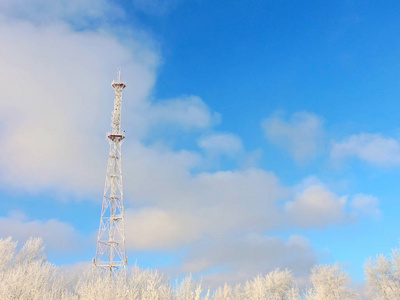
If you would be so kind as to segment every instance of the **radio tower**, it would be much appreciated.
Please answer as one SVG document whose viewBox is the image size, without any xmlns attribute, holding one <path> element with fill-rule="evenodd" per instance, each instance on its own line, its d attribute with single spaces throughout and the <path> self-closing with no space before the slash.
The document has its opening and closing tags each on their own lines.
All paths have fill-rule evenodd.
<svg viewBox="0 0 400 300">
<path fill-rule="evenodd" d="M 122 91 L 127 85 L 120 81 L 120 70 L 118 73 L 118 81 L 113 81 L 111 85 L 115 89 L 114 108 L 112 115 L 112 133 L 106 134 L 109 140 L 110 146 L 105 183 L 104 194 L 98 235 L 96 255 L 93 259 L 94 266 L 108 270 L 112 274 L 117 270 L 121 268 L 125 269 L 127 262 L 125 247 L 124 216 L 122 177 L 121 150 L 121 145 L 122 141 L 125 137 L 124 133 L 120 131 L 121 115 Z"/>
</svg>

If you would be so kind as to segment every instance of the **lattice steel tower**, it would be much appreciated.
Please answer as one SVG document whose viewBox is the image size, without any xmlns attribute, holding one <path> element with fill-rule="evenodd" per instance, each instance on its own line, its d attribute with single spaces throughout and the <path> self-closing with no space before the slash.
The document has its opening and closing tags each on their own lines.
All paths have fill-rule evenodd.
<svg viewBox="0 0 400 300">
<path fill-rule="evenodd" d="M 120 131 L 121 117 L 122 91 L 127 85 L 120 81 L 120 70 L 118 73 L 118 81 L 113 81 L 111 85 L 115 89 L 114 105 L 114 109 L 112 113 L 112 133 L 106 134 L 109 140 L 110 146 L 105 183 L 104 194 L 97 243 L 96 255 L 92 263 L 97 267 L 109 270 L 111 274 L 116 270 L 121 268 L 125 269 L 127 262 L 125 247 L 124 212 L 122 178 L 121 149 L 121 145 L 122 141 L 125 137 L 124 133 Z"/>
</svg>

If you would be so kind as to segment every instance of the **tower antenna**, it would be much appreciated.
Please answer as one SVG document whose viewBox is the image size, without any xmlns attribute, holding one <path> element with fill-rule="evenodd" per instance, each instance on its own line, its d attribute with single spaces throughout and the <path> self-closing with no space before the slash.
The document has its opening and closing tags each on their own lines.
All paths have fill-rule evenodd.
<svg viewBox="0 0 400 300">
<path fill-rule="evenodd" d="M 113 81 L 111 84 L 115 92 L 114 101 L 114 109 L 112 113 L 112 132 L 107 134 L 110 146 L 106 175 L 102 208 L 97 242 L 96 255 L 93 259 L 93 263 L 96 267 L 108 270 L 111 275 L 117 270 L 122 268 L 125 271 L 127 260 L 125 245 L 124 212 L 122 177 L 121 148 L 122 141 L 125 137 L 124 132 L 121 133 L 120 124 L 121 126 L 121 114 L 122 92 L 127 85 L 120 81 L 121 70 L 118 69 L 118 82 Z"/>
</svg>

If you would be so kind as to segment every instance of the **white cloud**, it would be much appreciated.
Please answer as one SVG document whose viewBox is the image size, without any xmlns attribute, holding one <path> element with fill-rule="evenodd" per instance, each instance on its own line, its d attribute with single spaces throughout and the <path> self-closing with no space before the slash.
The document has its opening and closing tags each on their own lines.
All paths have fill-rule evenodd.
<svg viewBox="0 0 400 300">
<path fill-rule="evenodd" d="M 154 126 L 158 124 L 177 126 L 180 130 L 204 129 L 216 124 L 220 121 L 219 114 L 211 112 L 207 106 L 199 97 L 193 96 L 184 97 L 175 99 L 164 100 L 150 106 L 146 116 L 150 126 Z"/>
<path fill-rule="evenodd" d="M 101 149 L 106 150 L 103 138 L 106 128 L 98 120 L 108 120 L 112 104 L 113 93 L 109 83 L 111 74 L 115 74 L 116 66 L 125 66 L 123 75 L 135 92 L 133 99 L 137 100 L 147 96 L 154 81 L 154 69 L 157 64 L 157 58 L 151 49 L 141 49 L 140 41 L 136 41 L 137 50 L 132 51 L 117 41 L 114 37 L 103 32 L 75 32 L 66 25 L 60 24 L 38 27 L 26 22 L 0 23 L 0 38 L 8 47 L 0 47 L 0 116 L 2 124 L 1 136 L 5 145 L 0 151 L 2 157 L 0 163 L 7 174 L 5 178 L 9 183 L 37 189 L 50 186 L 55 186 L 70 190 L 86 192 L 101 187 L 102 176 L 98 176 L 102 170 Z"/>
<path fill-rule="evenodd" d="M 180 273 L 184 274 L 191 273 L 202 278 L 202 282 L 213 287 L 225 282 L 235 283 L 249 279 L 259 272 L 267 273 L 277 267 L 293 269 L 299 277 L 304 276 L 318 259 L 315 251 L 306 239 L 295 236 L 286 241 L 279 238 L 265 236 L 260 233 L 277 228 L 288 228 L 294 226 L 317 229 L 342 223 L 355 221 L 354 216 L 363 217 L 374 216 L 377 210 L 378 200 L 372 196 L 358 195 L 351 197 L 337 195 L 317 180 L 307 180 L 301 185 L 290 189 L 283 187 L 274 175 L 257 169 L 243 170 L 245 171 L 205 173 L 193 177 L 181 177 L 179 183 L 163 194 L 164 188 L 158 189 L 150 196 L 156 204 L 155 208 L 127 212 L 127 244 L 132 249 L 172 249 L 188 245 L 190 250 L 183 262 L 182 266 L 166 270 L 172 274 Z M 286 202 L 281 210 L 280 202 L 290 197 L 290 190 L 296 192 L 293 201 Z"/>
<path fill-rule="evenodd" d="M 201 228 L 201 220 L 194 220 L 195 217 L 187 214 L 183 214 L 175 211 L 166 211 L 155 208 L 151 209 L 146 208 L 138 211 L 127 210 L 125 217 L 125 225 L 127 238 L 126 245 L 128 249 L 143 250 L 166 249 L 187 245 L 192 242 L 198 239 Z"/>
<path fill-rule="evenodd" d="M 12 1 L 4 0 L 0 0 L 0 15 L 16 19 L 27 20 L 36 24 L 42 24 L 62 20 L 71 22 L 77 25 L 86 25 L 97 20 L 117 18 L 123 16 L 123 11 L 118 6 L 113 4 L 106 0 L 98 0 L 94 1 L 86 0 L 59 0 L 55 1 L 49 0 L 16 0 Z"/>
<path fill-rule="evenodd" d="M 262 124 L 266 137 L 270 142 L 287 151 L 292 155 L 294 159 L 301 162 L 311 158 L 317 154 L 323 135 L 322 120 L 314 114 L 306 112 L 298 112 L 291 115 L 288 120 L 284 120 L 281 115 L 277 114 L 264 120 Z"/>
<path fill-rule="evenodd" d="M 265 274 L 277 268 L 288 268 L 292 270 L 296 276 L 304 276 L 317 261 L 317 255 L 311 244 L 306 238 L 299 236 L 291 236 L 286 240 L 275 237 L 270 237 L 259 234 L 247 234 L 249 235 L 234 238 L 227 240 L 223 239 L 208 244 L 206 243 L 190 253 L 184 260 L 181 270 L 183 272 L 205 272 L 207 275 L 202 276 L 202 282 L 204 286 L 214 288 L 222 285 L 226 282 L 230 284 L 234 284 L 248 280 L 252 278 L 259 273 Z M 218 271 L 208 274 L 206 272 L 215 267 Z"/>
<path fill-rule="evenodd" d="M 147 236 L 135 234 L 128 243 L 136 247 L 172 248 L 190 242 L 192 236 L 199 238 L 206 235 L 217 239 L 232 231 L 247 231 L 273 228 L 280 224 L 281 214 L 277 202 L 288 195 L 288 190 L 280 184 L 279 180 L 271 173 L 255 169 L 234 172 L 230 171 L 211 173 L 203 173 L 193 177 L 189 174 L 180 174 L 166 173 L 164 179 L 158 177 L 140 176 L 148 181 L 125 181 L 139 196 L 132 199 L 124 198 L 133 203 L 140 199 L 146 199 L 146 203 L 156 204 L 157 210 L 148 210 L 132 212 L 137 218 L 126 226 L 127 231 L 137 231 L 132 227 L 142 228 L 153 222 L 157 215 L 166 222 L 166 227 L 161 232 L 167 231 L 164 239 L 168 237 L 168 241 L 156 241 L 160 233 L 151 229 L 147 230 Z M 160 171 L 163 173 L 163 166 Z M 153 226 L 157 227 L 158 222 Z"/>
<path fill-rule="evenodd" d="M 350 202 L 350 207 L 360 216 L 373 217 L 377 219 L 381 217 L 381 212 L 379 208 L 379 199 L 371 195 L 359 194 L 355 194 L 352 198 Z"/>
<path fill-rule="evenodd" d="M 129 129 L 128 136 L 133 138 L 142 139 L 148 137 L 156 136 L 160 139 L 165 135 L 170 135 L 171 133 L 190 132 L 199 132 L 215 125 L 220 122 L 220 116 L 218 113 L 211 111 L 209 107 L 198 97 L 194 96 L 183 96 L 178 98 L 162 100 L 151 102 L 147 99 L 143 97 L 139 101 L 135 101 L 129 93 L 131 88 L 128 81 L 128 86 L 123 95 L 123 116 L 129 116 L 123 118 L 122 127 Z"/>
<path fill-rule="evenodd" d="M 0 118 L 2 125 L 0 133 L 4 144 L 0 151 L 2 170 L 6 173 L 5 180 L 9 184 L 37 190 L 50 187 L 71 191 L 77 193 L 89 193 L 101 190 L 107 147 L 104 137 L 109 128 L 109 118 L 113 103 L 113 91 L 109 84 L 117 66 L 122 66 L 123 80 L 128 82 L 123 101 L 123 128 L 132 128 L 127 130 L 128 137 L 123 151 L 129 150 L 129 142 L 137 151 L 137 139 L 149 133 L 150 128 L 170 126 L 185 130 L 204 129 L 218 121 L 218 115 L 214 113 L 197 97 L 191 97 L 162 101 L 152 104 L 146 100 L 154 83 L 156 69 L 159 59 L 153 50 L 147 47 L 147 42 L 132 39 L 128 46 L 118 41 L 113 35 L 106 32 L 73 31 L 67 25 L 60 23 L 38 27 L 26 22 L 15 22 L 11 25 L 0 23 L 0 38 L 8 47 L 0 47 Z M 162 158 L 189 156 L 184 154 L 161 154 Z M 155 152 L 149 149 L 150 156 Z"/>
<path fill-rule="evenodd" d="M 243 147 L 241 139 L 237 136 L 233 134 L 227 133 L 229 134 L 223 133 L 216 133 L 209 135 L 205 136 L 199 139 L 198 142 L 199 147 L 210 153 L 214 155 L 225 154 L 229 156 L 234 156 L 243 151 Z"/>
<path fill-rule="evenodd" d="M 183 150 L 175 152 L 166 147 L 148 146 L 147 147 L 138 142 L 123 144 L 124 185 L 126 202 L 131 204 L 160 205 L 164 203 L 173 205 L 188 197 L 185 190 L 185 186 L 188 180 L 191 176 L 190 170 L 197 165 L 199 159 L 198 154 Z"/>
<path fill-rule="evenodd" d="M 313 185 L 306 188 L 302 193 L 295 195 L 294 201 L 292 201 L 285 203 L 285 208 L 290 219 L 298 226 L 305 227 L 319 228 L 334 223 L 342 222 L 345 217 L 345 210 L 347 201 L 347 197 L 340 197 L 328 190 L 325 186 L 319 185 Z"/>
<path fill-rule="evenodd" d="M 331 148 L 331 158 L 335 160 L 342 160 L 351 157 L 356 157 L 359 159 L 374 165 L 386 167 L 393 166 L 400 166 L 400 145 L 398 141 L 392 138 L 384 137 L 378 134 L 372 134 L 362 133 L 357 135 L 353 135 L 341 142 L 334 142 Z"/>
<path fill-rule="evenodd" d="M 76 250 L 88 241 L 69 224 L 55 219 L 45 220 L 47 221 L 35 220 L 31 220 L 22 212 L 18 211 L 14 211 L 7 217 L 0 217 L 0 238 L 5 238 L 11 236 L 14 240 L 18 241 L 22 244 L 31 237 L 41 237 L 44 241 L 49 249 L 61 252 Z"/>
<path fill-rule="evenodd" d="M 304 228 L 321 228 L 332 225 L 354 221 L 356 217 L 368 217 L 379 218 L 380 214 L 379 205 L 379 200 L 375 197 L 371 195 L 360 194 L 339 196 L 329 189 L 327 186 L 315 179 L 309 178 L 295 189 L 294 199 L 285 203 L 285 209 L 288 218 L 288 222 Z"/>
<path fill-rule="evenodd" d="M 241 167 L 246 169 L 247 168 L 255 168 L 259 165 L 259 161 L 260 161 L 263 155 L 263 151 L 261 149 L 257 149 L 253 151 L 251 151 L 246 153 L 246 155 L 244 159 L 241 163 Z"/>
</svg>

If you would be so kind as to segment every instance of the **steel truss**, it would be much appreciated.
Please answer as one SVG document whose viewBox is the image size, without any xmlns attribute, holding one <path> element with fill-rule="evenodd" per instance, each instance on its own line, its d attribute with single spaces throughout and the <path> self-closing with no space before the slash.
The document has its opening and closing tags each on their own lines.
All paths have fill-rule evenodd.
<svg viewBox="0 0 400 300">
<path fill-rule="evenodd" d="M 125 134 L 120 131 L 121 118 L 122 92 L 127 85 L 120 81 L 120 74 L 119 72 L 117 82 L 113 81 L 111 85 L 115 89 L 114 106 L 114 110 L 112 114 L 112 133 L 107 134 L 110 146 L 106 175 L 101 215 L 97 243 L 96 255 L 92 263 L 97 267 L 109 270 L 111 275 L 120 268 L 126 269 L 127 260 L 125 245 L 124 210 L 122 176 L 121 149 L 122 140 L 125 138 Z"/>
</svg>

